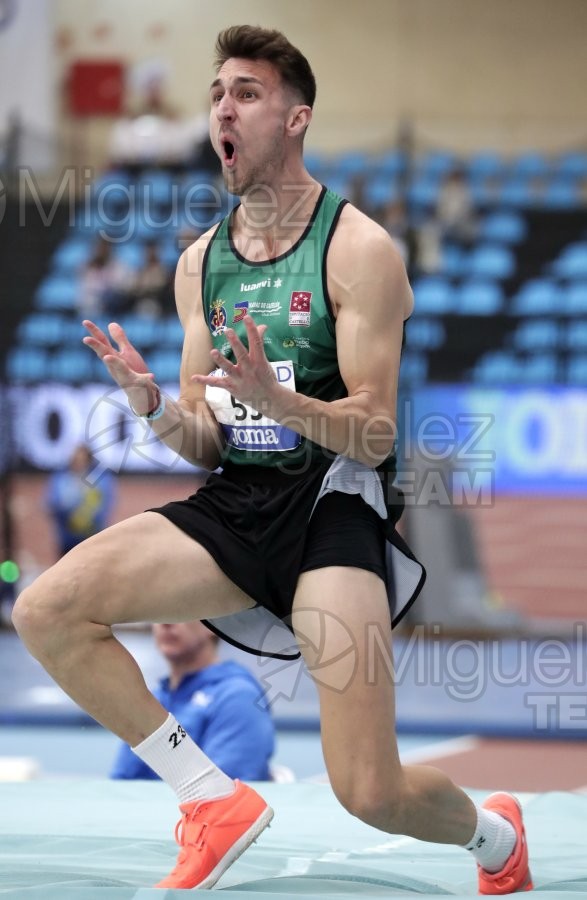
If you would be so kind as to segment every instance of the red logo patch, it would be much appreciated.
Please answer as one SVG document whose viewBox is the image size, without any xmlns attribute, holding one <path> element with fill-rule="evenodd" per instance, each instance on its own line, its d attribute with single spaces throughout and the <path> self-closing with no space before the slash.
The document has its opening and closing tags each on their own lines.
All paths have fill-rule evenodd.
<svg viewBox="0 0 587 900">
<path fill-rule="evenodd" d="M 289 325 L 299 325 L 310 326 L 312 292 L 304 291 L 294 291 L 291 295 L 289 311 Z"/>
</svg>

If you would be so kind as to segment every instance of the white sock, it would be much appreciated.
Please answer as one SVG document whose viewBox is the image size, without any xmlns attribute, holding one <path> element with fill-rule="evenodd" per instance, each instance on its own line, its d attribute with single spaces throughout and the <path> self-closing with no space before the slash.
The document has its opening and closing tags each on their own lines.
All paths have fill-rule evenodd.
<svg viewBox="0 0 587 900">
<path fill-rule="evenodd" d="M 156 772 L 175 792 L 181 803 L 204 799 L 214 799 L 228 795 L 234 791 L 235 787 L 234 781 L 221 771 L 198 747 L 177 721 L 171 713 L 160 727 L 135 747 L 131 748 L 136 755 Z"/>
<path fill-rule="evenodd" d="M 489 873 L 495 873 L 501 870 L 514 849 L 516 841 L 516 833 L 510 822 L 497 813 L 480 807 L 476 807 L 478 819 L 476 829 L 470 841 L 465 845 L 465 849 L 471 852 L 479 865 Z"/>
</svg>

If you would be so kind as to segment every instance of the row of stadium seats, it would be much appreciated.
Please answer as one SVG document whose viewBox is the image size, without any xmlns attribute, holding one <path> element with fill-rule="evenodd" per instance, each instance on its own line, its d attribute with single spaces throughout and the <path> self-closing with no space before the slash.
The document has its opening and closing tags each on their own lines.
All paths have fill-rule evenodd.
<svg viewBox="0 0 587 900">
<path fill-rule="evenodd" d="M 467 266 L 488 267 L 496 265 L 509 271 L 511 260 L 507 257 L 495 261 L 494 247 L 507 247 L 516 245 L 526 237 L 527 225 L 523 216 L 513 211 L 499 210 L 479 218 L 475 235 L 483 248 L 473 260 L 449 245 L 444 249 L 445 265 L 463 271 Z M 78 271 L 90 258 L 95 244 L 96 234 L 87 232 L 82 234 L 77 232 L 72 236 L 68 237 L 56 250 L 51 261 L 51 270 L 54 274 L 69 275 Z M 140 235 L 141 229 L 140 224 L 134 223 L 127 238 L 115 244 L 114 255 L 132 268 L 139 268 L 145 260 L 145 237 Z M 176 264 L 178 256 L 177 234 L 182 233 L 184 222 L 179 230 L 173 225 L 172 234 L 162 232 L 155 235 L 161 260 L 171 268 Z M 580 251 L 575 251 L 563 265 L 574 266 Z"/>
<path fill-rule="evenodd" d="M 470 248 L 446 241 L 439 245 L 439 264 L 433 273 L 414 277 L 415 311 L 409 326 L 402 378 L 409 383 L 419 383 L 429 376 L 431 359 L 436 373 L 444 346 L 455 348 L 454 317 L 462 317 L 463 340 L 479 331 L 472 318 L 491 317 L 493 351 L 480 358 L 467 374 L 476 382 L 505 381 L 515 372 L 520 381 L 537 383 L 541 377 L 580 380 L 587 342 L 587 234 L 580 234 L 580 220 L 571 212 L 565 233 L 576 238 L 561 250 L 559 242 L 529 266 L 528 239 L 538 232 L 531 214 L 503 206 L 476 214 L 475 242 Z M 103 366 L 80 344 L 84 333 L 76 312 L 79 299 L 78 273 L 90 259 L 109 204 L 112 211 L 141 196 L 163 205 L 194 190 L 205 191 L 226 208 L 211 210 L 217 218 L 226 212 L 227 197 L 203 172 L 189 172 L 179 177 L 154 169 L 134 176 L 126 172 L 108 172 L 88 189 L 89 202 L 80 205 L 77 222 L 51 259 L 47 274 L 34 296 L 35 312 L 22 321 L 8 365 L 9 375 L 14 381 L 57 380 L 79 383 L 106 378 Z M 534 177 L 563 178 L 577 186 L 587 173 L 582 154 L 569 154 L 550 161 L 531 153 L 512 161 L 489 153 L 465 161 L 468 180 L 479 188 L 496 178 L 514 179 L 530 187 Z M 114 256 L 132 270 L 139 270 L 146 258 L 146 242 L 156 238 L 160 258 L 171 274 L 179 256 L 177 232 L 185 220 L 162 223 L 131 214 L 118 217 L 118 239 L 113 245 Z M 127 313 L 121 320 L 137 348 L 148 351 L 150 364 L 161 381 L 176 381 L 183 334 L 177 319 Z M 311 164 L 344 180 L 348 188 L 356 175 L 369 173 L 362 186 L 375 192 L 397 189 L 406 161 L 395 151 L 377 158 L 361 153 L 336 158 L 311 156 Z M 438 190 L 442 180 L 458 160 L 449 154 L 437 153 L 418 159 L 410 191 Z M 519 284 L 518 259 L 524 259 L 524 276 L 535 276 Z"/>
<path fill-rule="evenodd" d="M 487 387 L 497 386 L 532 387 L 561 383 L 580 388 L 587 388 L 587 351 L 565 356 L 542 352 L 527 354 L 504 350 L 489 351 L 481 357 L 469 373 L 466 380 L 469 384 Z M 400 384 L 407 389 L 425 384 L 430 378 L 430 358 L 425 352 L 407 351 L 403 355 L 400 377 Z"/>
<path fill-rule="evenodd" d="M 553 177 L 575 179 L 587 179 L 587 153 L 579 151 L 565 152 L 551 155 L 530 151 L 513 156 L 491 151 L 481 151 L 465 157 L 448 151 L 437 150 L 418 155 L 410 164 L 417 174 L 441 178 L 458 167 L 472 180 L 486 178 L 504 178 L 516 176 L 531 178 L 542 178 Z M 360 175 L 366 171 L 391 176 L 401 175 L 408 167 L 408 160 L 401 151 L 393 150 L 379 154 L 374 154 L 364 151 L 354 151 L 333 155 L 310 150 L 305 153 L 306 164 L 311 171 L 318 172 L 326 170 L 348 176 Z"/>
<path fill-rule="evenodd" d="M 71 318 L 61 313 L 34 312 L 21 321 L 16 337 L 21 344 L 39 347 L 78 347 L 82 338 L 88 334 L 77 317 Z M 140 349 L 154 346 L 179 350 L 183 342 L 183 330 L 177 317 L 154 318 L 136 314 L 127 314 L 116 319 L 132 340 Z M 102 317 L 97 317 L 93 320 L 102 330 L 107 331 L 108 320 Z"/>
<path fill-rule="evenodd" d="M 58 382 L 80 384 L 92 382 L 102 382 L 111 383 L 112 379 L 104 365 L 91 351 L 83 347 L 56 347 L 50 350 L 39 347 L 18 345 L 9 354 L 6 368 L 9 381 L 15 384 L 23 384 L 39 382 Z M 161 349 L 150 353 L 149 362 L 160 383 L 175 383 L 178 379 L 180 358 L 177 350 Z"/>
<path fill-rule="evenodd" d="M 472 383 L 532 384 L 564 382 L 575 385 L 587 386 L 587 341 L 577 352 L 565 354 L 553 352 L 524 352 L 517 350 L 499 350 L 486 353 L 477 362 L 470 374 Z M 76 384 L 95 382 L 111 383 L 110 377 L 101 362 L 84 348 L 51 350 L 19 346 L 12 351 L 8 359 L 7 374 L 12 384 L 24 384 L 51 381 Z M 429 356 L 425 351 L 408 349 L 403 356 L 401 375 L 403 384 L 421 384 L 427 379 L 429 370 Z M 150 355 L 149 363 L 161 383 L 177 383 L 180 361 L 177 352 L 170 350 L 156 350 Z"/>
<path fill-rule="evenodd" d="M 515 294 L 507 301 L 501 284 L 487 280 L 464 281 L 459 287 L 448 279 L 438 275 L 417 279 L 414 284 L 415 304 L 415 315 L 467 314 L 490 315 L 499 313 L 528 316 L 564 316 L 587 315 L 587 280 L 564 284 L 549 278 L 535 278 L 525 282 Z"/>
</svg>

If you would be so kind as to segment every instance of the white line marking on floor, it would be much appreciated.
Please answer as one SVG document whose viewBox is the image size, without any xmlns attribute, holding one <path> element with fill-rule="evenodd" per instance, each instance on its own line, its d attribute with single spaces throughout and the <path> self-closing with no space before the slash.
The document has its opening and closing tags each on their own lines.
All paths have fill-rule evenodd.
<svg viewBox="0 0 587 900">
<path fill-rule="evenodd" d="M 455 754 L 474 751 L 478 748 L 480 741 L 476 736 L 468 735 L 439 741 L 410 749 L 400 753 L 401 760 L 403 764 L 416 764 L 424 760 L 450 756 Z"/>
</svg>

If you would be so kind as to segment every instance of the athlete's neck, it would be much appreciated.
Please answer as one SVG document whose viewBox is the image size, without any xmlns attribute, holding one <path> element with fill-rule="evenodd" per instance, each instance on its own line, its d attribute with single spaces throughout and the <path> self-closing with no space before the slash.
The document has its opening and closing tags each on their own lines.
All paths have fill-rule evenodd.
<svg viewBox="0 0 587 900">
<path fill-rule="evenodd" d="M 271 258 L 285 251 L 297 241 L 309 222 L 321 192 L 321 185 L 304 172 L 304 177 L 296 181 L 282 182 L 279 186 L 271 185 L 256 187 L 243 196 L 232 222 L 232 236 L 235 243 L 242 241 L 250 246 L 252 241 L 260 248 L 265 248 L 265 258 Z"/>
</svg>

